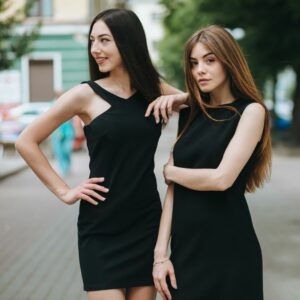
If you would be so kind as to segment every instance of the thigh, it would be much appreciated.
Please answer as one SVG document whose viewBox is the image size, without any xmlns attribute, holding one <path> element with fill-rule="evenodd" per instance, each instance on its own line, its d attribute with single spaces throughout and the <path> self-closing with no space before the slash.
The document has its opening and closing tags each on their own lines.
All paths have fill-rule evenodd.
<svg viewBox="0 0 300 300">
<path fill-rule="evenodd" d="M 125 290 L 123 289 L 113 289 L 111 290 L 107 290 L 93 291 L 87 292 L 88 300 L 113 300 L 111 299 L 118 300 L 125 300 Z"/>
<path fill-rule="evenodd" d="M 156 298 L 156 290 L 154 286 L 144 286 L 142 287 L 136 287 L 128 288 L 127 291 L 126 296 L 126 300 L 141 300 L 139 299 L 148 300 L 155 300 Z"/>
</svg>

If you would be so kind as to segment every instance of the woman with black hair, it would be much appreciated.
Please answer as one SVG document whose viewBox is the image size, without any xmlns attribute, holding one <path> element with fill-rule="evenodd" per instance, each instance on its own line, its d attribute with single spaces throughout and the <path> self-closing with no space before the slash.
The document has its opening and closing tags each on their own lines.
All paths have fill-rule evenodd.
<svg viewBox="0 0 300 300">
<path fill-rule="evenodd" d="M 159 225 L 161 206 L 154 173 L 154 156 L 161 131 L 158 111 L 162 111 L 163 118 L 167 121 L 166 108 L 173 109 L 185 102 L 187 95 L 160 81 L 159 75 L 153 66 L 148 52 L 144 30 L 137 16 L 131 11 L 123 9 L 111 9 L 100 13 L 94 19 L 90 26 L 88 47 L 91 79 L 73 88 L 62 95 L 52 108 L 23 131 L 16 143 L 16 148 L 43 183 L 61 200 L 67 204 L 73 204 L 80 200 L 80 208 L 78 220 L 78 239 L 80 263 L 84 286 L 90 300 L 115 299 L 146 300 L 155 299 L 155 291 L 152 278 L 153 251 Z M 61 124 L 77 114 L 85 124 L 84 128 L 90 159 L 90 177 L 74 188 L 70 188 L 52 168 L 38 146 L 45 139 Z M 155 111 L 155 117 L 145 117 L 153 107 Z M 160 95 L 175 95 L 164 97 Z M 147 108 L 151 102 L 150 110 Z"/>
</svg>

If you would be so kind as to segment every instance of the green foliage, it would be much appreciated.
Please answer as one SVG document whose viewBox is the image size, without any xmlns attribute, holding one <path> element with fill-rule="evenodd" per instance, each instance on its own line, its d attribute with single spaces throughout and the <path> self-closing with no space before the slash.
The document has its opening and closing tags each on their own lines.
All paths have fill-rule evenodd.
<svg viewBox="0 0 300 300">
<path fill-rule="evenodd" d="M 215 12 L 214 22 L 221 23 L 228 28 L 240 27 L 244 29 L 246 34 L 241 44 L 247 54 L 247 58 L 254 72 L 260 80 L 265 80 L 267 76 L 274 76 L 287 66 L 291 66 L 295 69 L 300 69 L 300 58 L 299 54 L 300 40 L 299 30 L 300 22 L 300 2 L 296 0 L 290 0 L 286 1 L 278 0 L 267 0 L 263 1 L 255 0 L 245 0 L 241 1 L 233 0 L 224 1 L 218 0 L 206 0 L 203 9 L 209 13 Z"/>
<path fill-rule="evenodd" d="M 210 23 L 212 19 L 210 14 L 204 14 L 200 13 L 201 10 L 202 0 L 179 0 L 175 1 L 169 0 L 162 0 L 161 3 L 166 7 L 166 15 L 164 20 L 165 34 L 164 38 L 161 42 L 159 47 L 160 53 L 160 65 L 167 80 L 184 90 L 183 62 L 184 48 L 186 42 L 193 32 L 194 32 L 202 26 Z"/>
<path fill-rule="evenodd" d="M 267 79 L 271 79 L 275 85 L 278 72 L 290 66 L 295 72 L 297 77 L 294 93 L 290 92 L 294 97 L 294 104 L 292 130 L 291 138 L 295 144 L 300 145 L 300 57 L 299 53 L 300 45 L 300 0 L 294 0 L 206 0 L 160 0 L 166 8 L 166 17 L 164 21 L 165 33 L 160 49 L 161 55 L 161 68 L 166 73 L 165 77 L 171 82 L 184 90 L 184 77 L 182 64 L 184 44 L 190 35 L 201 27 L 210 24 L 219 24 L 229 29 L 242 28 L 245 32 L 245 37 L 239 42 L 245 54 L 258 86 L 261 91 Z"/>
<path fill-rule="evenodd" d="M 28 14 L 33 5 L 35 0 L 26 1 L 26 3 L 23 7 L 19 9 L 12 15 L 8 17 L 4 17 L 3 14 L 11 8 L 12 2 L 11 0 L 0 0 L 0 14 L 1 18 L 0 23 L 0 71 L 8 69 L 12 67 L 17 59 L 26 54 L 32 51 L 32 42 L 37 39 L 39 30 L 41 24 L 40 23 L 33 27 L 31 31 L 20 34 L 16 34 L 15 30 L 16 26 L 22 23 Z"/>
<path fill-rule="evenodd" d="M 259 86 L 262 86 L 266 78 L 276 76 L 277 72 L 283 69 L 287 66 L 292 66 L 295 70 L 300 69 L 300 57 L 299 53 L 300 43 L 300 36 L 299 32 L 300 20 L 300 1 L 296 0 L 267 0 L 263 1 L 259 0 L 179 0 L 175 1 L 169 0 L 162 0 L 161 2 L 166 8 L 167 13 L 164 21 L 165 31 L 165 36 L 161 44 L 161 62 L 163 70 L 166 72 L 168 79 L 178 84 L 183 87 L 182 79 L 183 75 L 182 71 L 183 51 L 184 45 L 189 36 L 201 27 L 210 24 L 219 24 L 228 28 L 233 29 L 238 27 L 245 29 L 245 36 L 240 42 L 251 68 L 254 73 Z"/>
</svg>

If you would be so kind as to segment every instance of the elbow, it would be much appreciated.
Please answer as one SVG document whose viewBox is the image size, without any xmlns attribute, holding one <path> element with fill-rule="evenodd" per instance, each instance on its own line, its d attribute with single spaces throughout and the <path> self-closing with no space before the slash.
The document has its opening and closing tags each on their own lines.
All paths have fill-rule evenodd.
<svg viewBox="0 0 300 300">
<path fill-rule="evenodd" d="M 233 182 L 229 177 L 228 175 L 224 174 L 218 174 L 217 178 L 215 182 L 216 183 L 215 188 L 216 191 L 225 191 L 230 188 L 233 184 Z"/>
<path fill-rule="evenodd" d="M 22 135 L 22 133 L 17 139 L 15 142 L 15 148 L 17 152 L 21 154 L 24 148 L 27 143 L 24 139 Z"/>
<path fill-rule="evenodd" d="M 16 151 L 20 153 L 20 151 L 22 147 L 23 143 L 21 137 L 20 139 L 20 135 L 15 142 L 15 147 Z"/>
</svg>

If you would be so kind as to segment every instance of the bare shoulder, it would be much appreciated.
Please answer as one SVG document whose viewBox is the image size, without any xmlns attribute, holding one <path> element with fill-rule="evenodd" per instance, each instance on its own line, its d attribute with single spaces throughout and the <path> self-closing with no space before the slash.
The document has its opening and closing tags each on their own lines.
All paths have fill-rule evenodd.
<svg viewBox="0 0 300 300">
<path fill-rule="evenodd" d="M 242 115 L 242 118 L 253 119 L 259 120 L 263 120 L 265 116 L 266 112 L 264 106 L 257 102 L 255 102 L 248 105 L 247 106 L 244 111 Z"/>
<path fill-rule="evenodd" d="M 84 84 L 79 84 L 75 86 L 69 90 L 63 95 L 65 95 L 72 98 L 75 101 L 80 101 L 89 99 L 92 95 L 93 97 L 93 91 L 89 86 L 88 84 L 82 83 Z"/>
<path fill-rule="evenodd" d="M 91 88 L 86 84 L 78 84 L 67 91 L 60 97 L 58 103 L 60 103 L 60 105 L 65 105 L 74 110 L 75 113 L 80 113 L 86 110 L 85 108 L 89 105 L 90 100 L 93 96 L 93 92 Z"/>
</svg>

